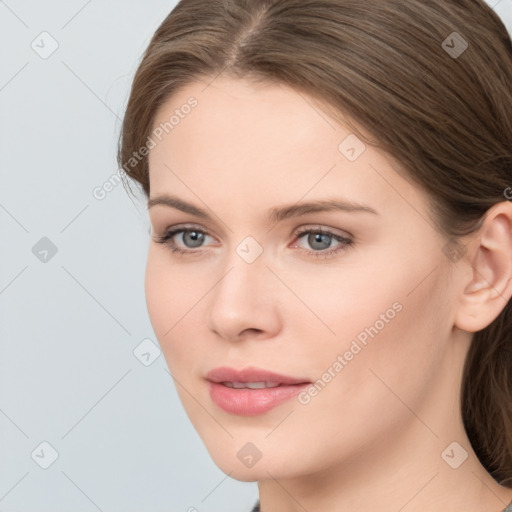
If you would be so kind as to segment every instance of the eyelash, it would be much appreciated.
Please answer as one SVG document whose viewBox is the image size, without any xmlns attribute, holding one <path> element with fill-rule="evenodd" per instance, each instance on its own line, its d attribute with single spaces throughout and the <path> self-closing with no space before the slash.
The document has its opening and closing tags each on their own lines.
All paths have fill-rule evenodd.
<svg viewBox="0 0 512 512">
<path fill-rule="evenodd" d="M 342 244 L 333 249 L 317 251 L 302 249 L 301 250 L 316 258 L 328 258 L 334 256 L 338 253 L 344 251 L 349 247 L 353 245 L 353 240 L 349 238 L 343 237 L 332 232 L 321 228 L 313 229 L 309 228 L 296 231 L 294 235 L 298 240 L 308 234 L 321 234 L 329 236 Z M 171 249 L 172 253 L 181 256 L 192 257 L 201 255 L 202 251 L 194 250 L 185 250 L 178 247 L 172 239 L 176 234 L 188 232 L 194 232 L 210 236 L 209 233 L 201 229 L 193 227 L 177 227 L 167 231 L 162 235 L 154 237 L 156 243 L 167 245 Z"/>
</svg>

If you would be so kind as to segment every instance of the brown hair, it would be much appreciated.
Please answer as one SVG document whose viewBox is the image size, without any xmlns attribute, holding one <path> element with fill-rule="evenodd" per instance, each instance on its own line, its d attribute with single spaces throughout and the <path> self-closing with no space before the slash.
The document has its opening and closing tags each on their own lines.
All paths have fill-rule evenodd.
<svg viewBox="0 0 512 512">
<path fill-rule="evenodd" d="M 397 169 L 428 193 L 434 227 L 460 249 L 459 238 L 478 229 L 489 207 L 504 200 L 504 192 L 512 183 L 512 40 L 499 16 L 482 0 L 380 0 L 375 2 L 355 0 L 181 0 L 157 29 L 136 71 L 119 140 L 118 162 L 129 177 L 137 182 L 149 198 L 150 188 L 147 156 L 133 158 L 147 143 L 157 111 L 172 93 L 198 79 L 221 75 L 285 84 L 322 102 L 331 114 L 350 126 L 360 139 L 380 148 L 398 162 Z M 512 486 L 512 300 L 488 327 L 474 334 L 464 369 L 461 397 L 463 422 L 474 450 L 487 471 L 501 484 Z M 353 127 L 346 115 L 359 124 Z M 357 126 L 365 128 L 366 134 L 360 133 Z"/>
</svg>

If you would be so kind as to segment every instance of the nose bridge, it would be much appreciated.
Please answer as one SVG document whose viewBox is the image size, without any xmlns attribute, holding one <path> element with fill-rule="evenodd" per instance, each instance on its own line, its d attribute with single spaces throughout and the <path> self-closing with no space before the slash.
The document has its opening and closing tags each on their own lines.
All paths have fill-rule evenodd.
<svg viewBox="0 0 512 512">
<path fill-rule="evenodd" d="M 230 253 L 226 260 L 224 276 L 218 284 L 217 291 L 218 299 L 230 301 L 234 300 L 241 306 L 249 300 L 256 299 L 258 291 L 258 285 L 263 284 L 264 276 L 266 271 L 265 260 L 263 256 L 263 247 L 251 237 L 247 237 L 229 252 Z"/>
<path fill-rule="evenodd" d="M 273 328 L 270 323 L 276 312 L 272 312 L 273 306 L 265 290 L 269 286 L 268 279 L 273 277 L 266 267 L 266 260 L 263 254 L 263 247 L 251 237 L 247 237 L 235 247 L 226 258 L 222 275 L 212 291 L 209 318 L 210 328 L 228 338 L 235 338 L 246 329 L 268 330 Z"/>
</svg>

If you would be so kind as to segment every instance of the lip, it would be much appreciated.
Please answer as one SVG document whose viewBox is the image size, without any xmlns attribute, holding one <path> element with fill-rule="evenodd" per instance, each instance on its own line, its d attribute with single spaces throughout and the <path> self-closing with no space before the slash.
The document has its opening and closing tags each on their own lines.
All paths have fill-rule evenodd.
<svg viewBox="0 0 512 512">
<path fill-rule="evenodd" d="M 205 378 L 208 382 L 210 395 L 213 402 L 222 409 L 229 413 L 244 416 L 252 416 L 264 413 L 274 408 L 298 394 L 305 388 L 311 384 L 310 380 L 283 375 L 263 369 L 252 367 L 237 369 L 226 367 L 219 367 L 208 372 Z M 270 388 L 250 389 L 246 388 L 240 389 L 227 387 L 221 382 L 263 382 L 263 381 L 279 383 L 279 386 Z"/>
<path fill-rule="evenodd" d="M 264 381 L 277 382 L 281 384 L 293 385 L 297 384 L 310 383 L 309 379 L 301 378 L 296 378 L 275 373 L 267 370 L 254 367 L 249 367 L 237 370 L 229 367 L 218 367 L 207 373 L 206 378 L 207 380 L 218 383 L 223 382 L 259 382 Z"/>
</svg>

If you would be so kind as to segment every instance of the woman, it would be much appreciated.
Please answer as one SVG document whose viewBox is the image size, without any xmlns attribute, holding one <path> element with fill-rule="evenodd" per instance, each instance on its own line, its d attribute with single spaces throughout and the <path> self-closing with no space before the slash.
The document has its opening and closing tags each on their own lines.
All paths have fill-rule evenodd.
<svg viewBox="0 0 512 512">
<path fill-rule="evenodd" d="M 146 272 L 146 298 L 150 318 L 186 412 L 218 467 L 237 480 L 258 482 L 261 511 L 394 511 L 508 512 L 512 511 L 512 203 L 512 41 L 499 17 L 481 0 L 380 0 L 182 0 L 157 29 L 136 72 L 123 124 L 118 159 L 127 176 L 139 184 L 147 200 L 152 229 Z"/>
</svg>

